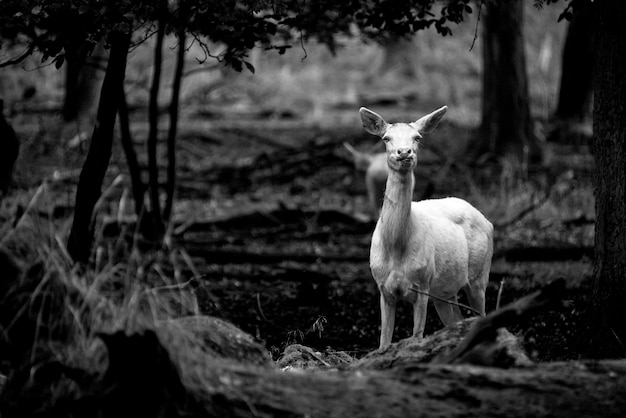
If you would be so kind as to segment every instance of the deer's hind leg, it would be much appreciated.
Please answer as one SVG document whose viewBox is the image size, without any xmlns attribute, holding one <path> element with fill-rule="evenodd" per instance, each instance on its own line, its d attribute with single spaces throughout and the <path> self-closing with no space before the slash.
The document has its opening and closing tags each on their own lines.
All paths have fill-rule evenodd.
<svg viewBox="0 0 626 418">
<path fill-rule="evenodd" d="M 417 294 L 416 300 L 413 303 L 413 337 L 420 339 L 422 338 L 425 327 L 427 310 L 428 296 L 429 295 L 421 294 Z M 424 290 L 427 294 L 428 289 Z"/>
</svg>

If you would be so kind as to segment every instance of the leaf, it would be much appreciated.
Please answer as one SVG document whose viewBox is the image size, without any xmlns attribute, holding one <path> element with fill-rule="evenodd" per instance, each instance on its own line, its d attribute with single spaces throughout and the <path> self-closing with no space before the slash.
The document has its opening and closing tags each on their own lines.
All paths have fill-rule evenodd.
<svg viewBox="0 0 626 418">
<path fill-rule="evenodd" d="M 248 70 L 253 74 L 255 73 L 255 69 L 253 65 L 250 63 L 245 61 L 243 62 Z"/>
</svg>

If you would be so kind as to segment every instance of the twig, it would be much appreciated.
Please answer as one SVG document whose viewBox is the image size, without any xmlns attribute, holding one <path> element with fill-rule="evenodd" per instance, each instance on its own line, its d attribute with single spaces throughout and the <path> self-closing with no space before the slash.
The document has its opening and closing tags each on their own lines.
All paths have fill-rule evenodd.
<svg viewBox="0 0 626 418">
<path fill-rule="evenodd" d="M 616 333 L 612 327 L 609 328 L 615 338 L 620 346 L 624 355 L 626 356 L 626 349 L 623 344 L 619 337 Z"/>
<path fill-rule="evenodd" d="M 261 316 L 266 322 L 270 322 L 265 315 L 262 309 L 260 301 L 260 293 L 257 293 L 256 296 L 257 305 L 259 312 Z"/>
<path fill-rule="evenodd" d="M 92 211 L 91 218 L 91 222 L 92 226 L 95 221 L 98 212 L 106 199 L 110 197 L 118 185 L 124 181 L 124 174 L 119 174 L 111 183 L 100 196 L 96 202 Z"/>
<path fill-rule="evenodd" d="M 15 58 L 2 62 L 0 62 L 0 68 L 20 63 L 21 62 L 33 53 L 35 49 L 35 44 L 33 43 L 29 45 L 29 46 L 22 55 L 18 56 Z"/>
<path fill-rule="evenodd" d="M 421 294 L 428 296 L 439 301 L 447 303 L 451 305 L 455 305 L 469 310 L 479 316 L 483 315 L 478 311 L 469 306 L 456 302 L 454 302 L 440 298 L 431 294 L 427 292 L 422 291 L 416 288 L 414 284 L 408 289 L 415 292 Z"/>
<path fill-rule="evenodd" d="M 277 325 L 272 321 L 269 320 L 265 315 L 262 309 L 260 299 L 260 293 L 256 293 L 257 308 L 259 313 L 263 320 L 269 324 L 277 329 L 281 330 L 286 331 L 287 329 L 278 325 Z"/>
<path fill-rule="evenodd" d="M 144 290 L 147 292 L 165 291 L 174 290 L 181 290 L 189 286 L 194 287 L 194 284 L 197 278 L 193 277 L 188 280 L 184 282 L 173 284 L 166 285 L 155 287 L 148 289 Z"/>
<path fill-rule="evenodd" d="M 201 275 L 195 266 L 190 256 L 184 248 L 181 248 L 178 250 L 181 255 L 183 259 L 194 276 L 194 277 L 198 277 L 201 276 Z"/>
<path fill-rule="evenodd" d="M 505 228 L 521 220 L 528 214 L 536 210 L 544 204 L 550 199 L 551 193 L 551 188 L 543 197 L 542 199 L 530 205 L 522 210 L 516 215 L 510 219 L 501 223 L 498 223 L 494 226 L 498 229 Z"/>
<path fill-rule="evenodd" d="M 504 284 L 505 280 L 503 277 L 500 282 L 499 291 L 498 289 L 496 304 L 496 309 L 497 311 L 500 307 L 501 298 Z"/>
<path fill-rule="evenodd" d="M 26 208 L 23 212 L 20 217 L 14 225 L 13 229 L 7 232 L 4 236 L 0 241 L 1 246 L 7 239 L 13 235 L 16 230 L 20 227 L 22 223 L 38 200 L 41 195 L 47 188 L 48 181 L 44 180 L 35 192 L 29 203 Z"/>
<path fill-rule="evenodd" d="M 327 362 L 320 356 L 311 349 L 310 351 L 307 351 L 307 353 L 323 364 L 328 367 L 331 367 L 331 364 Z"/>
<path fill-rule="evenodd" d="M 469 51 L 472 51 L 478 36 L 478 26 L 480 21 L 482 8 L 484 4 L 484 0 L 481 0 L 481 1 L 478 8 L 478 13 L 474 36 L 470 47 Z"/>
<path fill-rule="evenodd" d="M 558 177 L 550 186 L 545 194 L 542 199 L 520 211 L 517 215 L 507 221 L 500 223 L 495 224 L 494 226 L 499 229 L 501 228 L 505 228 L 511 225 L 520 220 L 528 214 L 536 210 L 544 204 L 550 199 L 553 190 L 558 181 Z M 570 187 L 562 194 L 561 199 L 565 197 L 569 193 L 573 192 L 574 188 Z"/>
</svg>

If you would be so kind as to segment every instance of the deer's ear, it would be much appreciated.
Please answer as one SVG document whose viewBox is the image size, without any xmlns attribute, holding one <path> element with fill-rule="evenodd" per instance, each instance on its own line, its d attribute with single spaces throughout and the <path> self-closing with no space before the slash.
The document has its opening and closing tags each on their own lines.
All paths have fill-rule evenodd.
<svg viewBox="0 0 626 418">
<path fill-rule="evenodd" d="M 363 126 L 366 131 L 371 134 L 381 137 L 384 135 L 387 128 L 387 123 L 381 116 L 374 112 L 362 106 L 359 111 Z"/>
<path fill-rule="evenodd" d="M 434 130 L 440 122 L 445 114 L 447 110 L 447 106 L 444 106 L 439 109 L 429 114 L 424 116 L 416 121 L 410 124 L 410 125 L 420 133 L 428 133 Z"/>
</svg>

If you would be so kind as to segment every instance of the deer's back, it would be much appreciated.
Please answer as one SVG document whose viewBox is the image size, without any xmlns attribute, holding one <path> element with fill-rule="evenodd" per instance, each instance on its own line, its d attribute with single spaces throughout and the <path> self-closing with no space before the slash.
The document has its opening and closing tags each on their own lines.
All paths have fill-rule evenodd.
<svg viewBox="0 0 626 418">
<path fill-rule="evenodd" d="M 483 214 L 466 201 L 458 198 L 449 197 L 447 198 L 426 200 L 412 203 L 412 210 L 414 218 L 419 220 L 420 227 L 426 230 L 417 235 L 431 235 L 436 246 L 441 248 L 446 252 L 448 247 L 455 251 L 467 251 L 469 258 L 469 264 L 478 263 L 491 254 L 493 246 L 493 227 Z M 451 243 L 444 235 L 451 234 L 455 226 L 461 229 L 465 239 L 461 243 Z M 455 257 L 455 254 L 447 254 L 448 257 Z"/>
</svg>

